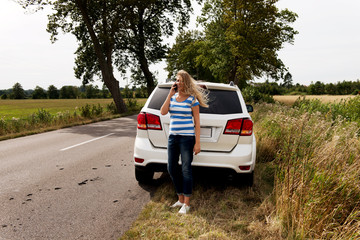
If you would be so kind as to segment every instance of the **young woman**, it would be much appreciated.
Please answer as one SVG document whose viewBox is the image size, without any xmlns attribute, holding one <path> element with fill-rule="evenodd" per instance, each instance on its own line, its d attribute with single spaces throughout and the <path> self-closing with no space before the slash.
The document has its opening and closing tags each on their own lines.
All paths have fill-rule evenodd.
<svg viewBox="0 0 360 240">
<path fill-rule="evenodd" d="M 162 115 L 164 115 L 170 112 L 170 129 L 168 141 L 168 171 L 173 182 L 178 196 L 178 201 L 171 207 L 181 207 L 179 213 L 185 214 L 189 212 L 190 208 L 190 197 L 192 193 L 193 180 L 191 164 L 193 160 L 193 155 L 197 155 L 200 151 L 200 125 L 199 106 L 208 107 L 207 102 L 207 97 L 204 90 L 196 84 L 196 82 L 185 70 L 180 70 L 177 74 L 175 84 L 172 86 L 168 95 L 160 110 Z M 178 163 L 180 154 L 181 158 L 181 167 Z"/>
</svg>

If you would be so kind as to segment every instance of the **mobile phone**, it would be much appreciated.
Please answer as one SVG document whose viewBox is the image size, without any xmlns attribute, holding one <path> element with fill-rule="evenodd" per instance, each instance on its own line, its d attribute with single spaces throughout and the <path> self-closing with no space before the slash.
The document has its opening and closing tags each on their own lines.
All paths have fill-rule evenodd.
<svg viewBox="0 0 360 240">
<path fill-rule="evenodd" d="M 176 83 L 174 83 L 174 88 L 176 93 L 177 91 L 177 89 L 178 87 Z"/>
</svg>

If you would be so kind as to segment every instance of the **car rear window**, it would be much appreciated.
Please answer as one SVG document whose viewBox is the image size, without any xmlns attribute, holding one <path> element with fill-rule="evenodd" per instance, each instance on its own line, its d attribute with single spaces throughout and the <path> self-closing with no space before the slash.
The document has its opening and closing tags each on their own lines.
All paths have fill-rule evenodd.
<svg viewBox="0 0 360 240">
<path fill-rule="evenodd" d="M 238 95 L 236 91 L 214 90 L 209 90 L 209 108 L 205 108 L 200 106 L 200 113 L 211 114 L 229 114 L 242 113 L 242 109 L 240 103 Z M 170 88 L 166 87 L 162 87 L 155 90 L 156 91 L 153 96 L 149 103 L 148 107 L 154 109 L 160 110 L 160 109 L 166 98 L 169 92 Z"/>
</svg>

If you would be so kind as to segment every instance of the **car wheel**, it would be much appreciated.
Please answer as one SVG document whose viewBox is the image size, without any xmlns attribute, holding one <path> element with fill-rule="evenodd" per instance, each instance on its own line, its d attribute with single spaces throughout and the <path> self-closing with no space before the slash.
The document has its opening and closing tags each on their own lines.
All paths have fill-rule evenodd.
<svg viewBox="0 0 360 240">
<path fill-rule="evenodd" d="M 143 183 L 147 184 L 151 182 L 153 179 L 154 172 L 150 170 L 143 168 L 140 169 L 140 168 L 135 167 L 135 175 L 136 179 L 139 183 Z"/>
</svg>

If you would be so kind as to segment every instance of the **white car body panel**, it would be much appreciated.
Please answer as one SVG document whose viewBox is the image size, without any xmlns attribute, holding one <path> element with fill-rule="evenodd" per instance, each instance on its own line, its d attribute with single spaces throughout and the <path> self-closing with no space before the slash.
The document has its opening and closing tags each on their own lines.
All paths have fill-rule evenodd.
<svg viewBox="0 0 360 240">
<path fill-rule="evenodd" d="M 192 165 L 202 167 L 209 167 L 230 169 L 237 173 L 251 173 L 254 171 L 256 159 L 256 140 L 253 132 L 251 136 L 228 135 L 223 134 L 228 120 L 237 119 L 251 119 L 240 91 L 237 86 L 232 86 L 224 84 L 214 83 L 198 83 L 201 85 L 206 85 L 209 90 L 213 89 L 229 91 L 236 91 L 241 105 L 242 113 L 230 114 L 218 114 L 200 113 L 201 137 L 201 152 L 194 157 Z M 166 166 L 167 162 L 167 144 L 169 133 L 170 114 L 161 115 L 160 110 L 149 108 L 150 99 L 154 98 L 155 89 L 148 99 L 141 112 L 146 112 L 160 117 L 162 130 L 147 130 L 137 129 L 137 134 L 134 147 L 134 158 L 144 159 L 142 163 L 135 161 L 135 166 L 145 168 L 152 165 L 161 164 Z M 157 88 L 162 87 L 170 88 L 173 83 L 167 83 L 163 84 L 159 84 Z M 249 166 L 249 170 L 241 170 L 238 166 Z"/>
</svg>

